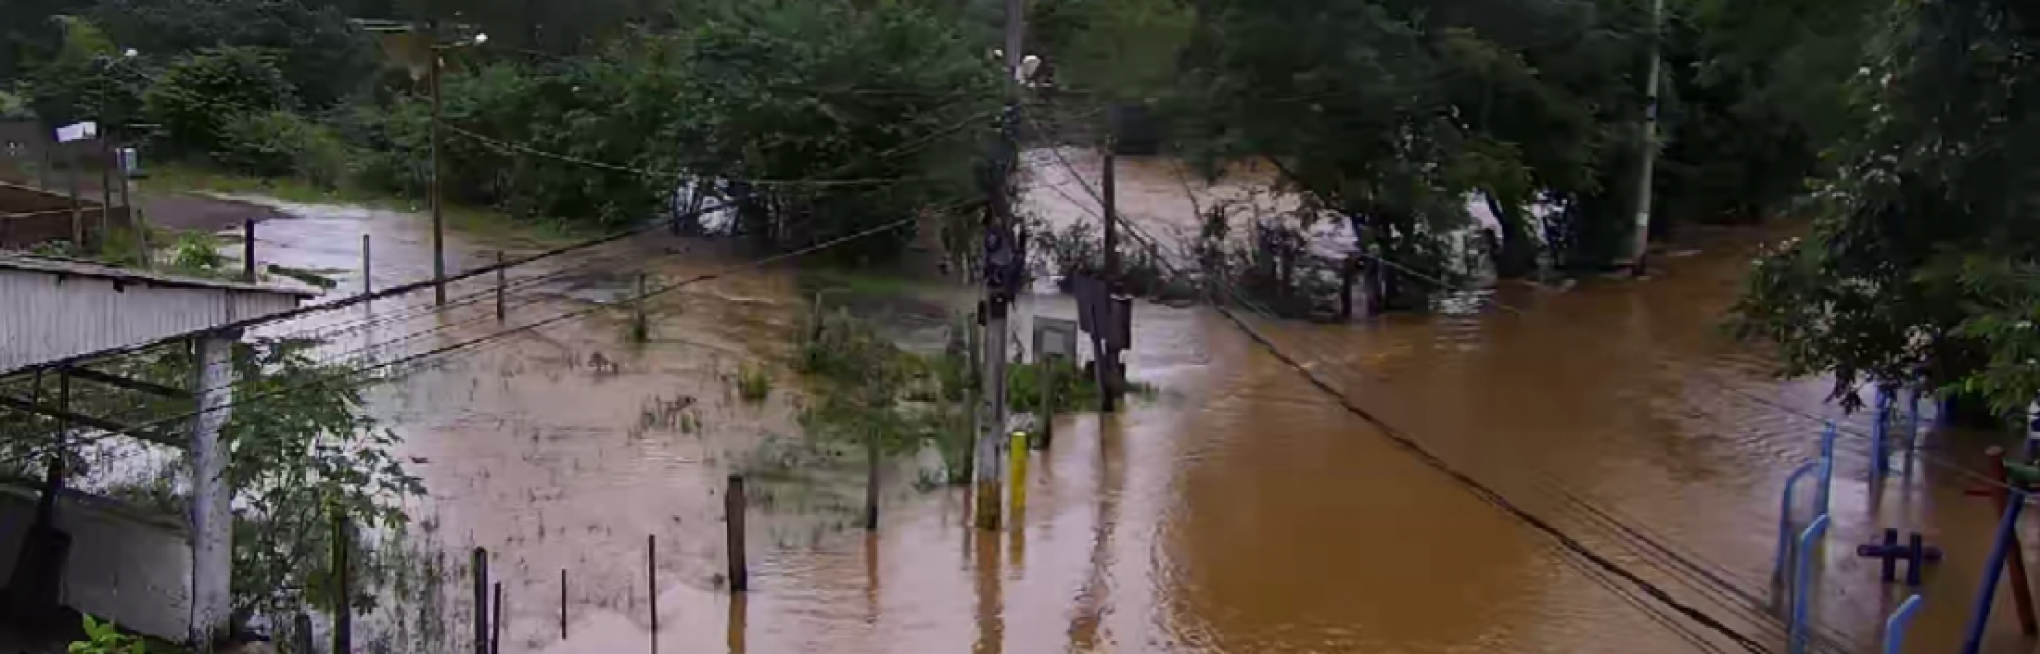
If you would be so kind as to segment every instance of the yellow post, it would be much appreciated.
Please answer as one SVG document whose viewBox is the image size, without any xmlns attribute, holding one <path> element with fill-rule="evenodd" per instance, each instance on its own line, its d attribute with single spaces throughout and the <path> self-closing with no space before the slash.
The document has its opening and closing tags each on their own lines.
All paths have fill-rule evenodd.
<svg viewBox="0 0 2040 654">
<path fill-rule="evenodd" d="M 1019 525 L 1017 515 L 1024 510 L 1026 501 L 1026 479 L 1028 452 L 1028 435 L 1024 432 L 1015 431 L 1010 437 L 1009 456 L 1011 470 L 1009 475 L 1011 512 L 1016 516 L 1014 525 Z"/>
</svg>

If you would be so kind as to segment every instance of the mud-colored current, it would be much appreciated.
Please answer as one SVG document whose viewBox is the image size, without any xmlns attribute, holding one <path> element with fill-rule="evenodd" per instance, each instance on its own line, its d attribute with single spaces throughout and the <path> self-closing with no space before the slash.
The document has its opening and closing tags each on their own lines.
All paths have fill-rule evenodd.
<svg viewBox="0 0 2040 654">
<path fill-rule="evenodd" d="M 817 469 L 802 483 L 760 484 L 750 526 L 752 591 L 734 603 L 723 587 L 722 480 L 732 469 L 783 464 L 798 455 L 797 390 L 785 371 L 766 403 L 742 402 L 729 380 L 743 360 L 781 360 L 808 301 L 787 270 L 745 271 L 658 297 L 648 344 L 629 343 L 626 311 L 606 310 L 461 350 L 376 391 L 372 408 L 405 438 L 402 451 L 430 490 L 413 512 L 456 561 L 472 546 L 487 547 L 507 597 L 506 652 L 651 652 L 648 566 L 656 571 L 659 652 L 1592 652 L 1786 651 L 1771 581 L 1781 487 L 1788 472 L 1813 457 L 1822 419 L 1867 432 L 1863 417 L 1844 417 L 1825 403 L 1827 380 L 1773 381 L 1765 354 L 1730 341 L 1718 326 L 1762 233 L 1697 237 L 1647 281 L 1589 281 L 1566 291 L 1510 286 L 1467 302 L 1475 311 L 1317 327 L 1241 315 L 1375 419 L 1362 419 L 1207 308 L 1137 307 L 1130 375 L 1163 390 L 1115 415 L 1059 417 L 1054 450 L 1034 457 L 1027 510 L 995 534 L 969 528 L 964 490 L 917 486 L 913 464 L 890 467 L 881 528 L 872 535 L 858 527 L 861 473 L 826 448 L 790 465 Z M 1820 639 L 1849 651 L 1874 649 L 1886 616 L 1909 591 L 1878 581 L 1878 563 L 1853 553 L 1886 527 L 1922 532 L 1947 554 L 1917 591 L 1927 598 L 1905 652 L 1955 651 L 1996 518 L 1986 500 L 1962 495 L 1984 444 L 1976 434 L 1934 433 L 1880 481 L 1871 482 L 1865 439 L 1845 435 L 1838 448 L 1830 531 L 1817 561 L 1814 614 Z M 514 272 L 508 326 L 528 324 L 627 294 L 642 268 L 656 287 L 737 262 L 702 245 L 651 238 L 621 242 Z M 357 269 L 359 233 L 375 233 L 378 286 L 421 275 L 427 247 L 415 220 L 378 212 L 288 206 L 297 217 L 263 224 L 265 249 L 292 266 Z M 392 317 L 335 338 L 339 345 L 398 357 L 498 331 L 488 279 L 455 284 L 453 309 L 425 313 L 428 296 L 340 314 L 328 326 Z M 1163 233 L 1189 227 L 1191 207 L 1172 163 L 1132 159 L 1119 171 L 1126 215 Z M 1086 219 L 1076 187 L 1036 191 L 1029 205 L 1056 220 Z M 2005 599 L 1992 619 L 1987 652 L 2027 651 Z M 1019 307 L 1019 330 L 1037 313 L 1074 317 L 1068 298 L 1035 295 Z M 456 270 L 481 264 L 495 245 L 455 240 Z M 567 637 L 560 636 L 561 571 L 566 571 Z M 1095 156 L 1070 150 L 1079 171 L 1095 170 Z M 1407 437 L 1438 458 L 1424 459 L 1393 440 Z M 1813 508 L 1808 500 L 1793 509 L 1802 526 Z"/>
</svg>

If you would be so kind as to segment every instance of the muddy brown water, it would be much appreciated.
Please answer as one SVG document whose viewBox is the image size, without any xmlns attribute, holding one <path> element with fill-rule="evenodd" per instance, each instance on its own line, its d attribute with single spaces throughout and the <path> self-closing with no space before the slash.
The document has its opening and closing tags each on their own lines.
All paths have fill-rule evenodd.
<svg viewBox="0 0 2040 654">
<path fill-rule="evenodd" d="M 486 546 L 508 597 L 507 652 L 651 652 L 646 536 L 655 537 L 660 652 L 1629 652 L 1748 651 L 1472 493 L 1309 384 L 1213 310 L 1138 306 L 1131 374 L 1165 390 L 1119 414 L 1058 417 L 1056 446 L 1032 463 L 1027 510 L 997 534 L 969 529 L 963 491 L 914 489 L 910 463 L 890 468 L 881 529 L 869 536 L 857 527 L 856 471 L 824 454 L 819 482 L 770 485 L 751 522 L 752 591 L 736 602 L 722 588 L 722 479 L 733 468 L 756 465 L 800 432 L 788 373 L 761 406 L 736 398 L 728 379 L 743 359 L 780 357 L 806 303 L 787 270 L 735 274 L 660 298 L 651 343 L 628 344 L 624 312 L 608 311 L 507 338 L 417 371 L 375 392 L 372 407 L 404 437 L 403 452 L 431 491 L 413 510 L 459 560 L 468 546 Z M 1821 418 L 1868 430 L 1824 403 L 1825 380 L 1773 381 L 1764 355 L 1727 340 L 1717 326 L 1762 235 L 1712 237 L 1644 283 L 1590 281 L 1565 293 L 1513 286 L 1464 304 L 1486 309 L 1328 327 L 1248 320 L 1381 421 L 1603 559 L 1769 651 L 1785 651 L 1783 630 L 1767 612 L 1780 489 L 1787 472 L 1813 456 Z M 1833 490 L 1833 528 L 1820 551 L 1815 614 L 1821 635 L 1850 651 L 1871 650 L 1905 589 L 1877 582 L 1877 564 L 1852 553 L 1886 526 L 1920 531 L 1948 553 L 1919 591 L 1927 599 L 1905 652 L 1955 651 L 1996 517 L 1984 501 L 1962 495 L 1981 437 L 1944 433 L 1925 436 L 1921 455 L 1871 484 L 1864 440 L 1842 438 Z M 625 294 L 639 265 L 668 281 L 716 269 L 730 258 L 655 239 L 622 243 L 518 273 L 558 275 L 533 284 L 508 322 L 524 324 Z M 302 247 L 311 261 L 343 261 L 363 225 L 391 241 L 376 252 L 404 271 L 425 260 L 416 220 L 298 206 L 264 229 L 282 252 Z M 419 351 L 497 330 L 487 301 L 351 332 L 359 347 L 438 327 L 440 331 L 384 347 L 383 356 Z M 1128 197 L 1157 199 L 1128 213 L 1162 231 L 1184 209 L 1173 165 L 1136 160 L 1120 173 Z M 1991 619 L 1987 652 L 2027 651 L 2005 599 Z M 1074 314 L 1066 297 L 1031 296 L 1018 317 Z M 403 315 L 418 302 L 392 301 L 333 321 Z M 568 571 L 568 638 L 559 636 L 559 572 Z M 458 267 L 475 264 L 488 246 L 455 239 Z M 1078 198 L 1035 199 L 1071 220 Z M 465 283 L 454 297 L 486 291 L 486 283 Z"/>
</svg>

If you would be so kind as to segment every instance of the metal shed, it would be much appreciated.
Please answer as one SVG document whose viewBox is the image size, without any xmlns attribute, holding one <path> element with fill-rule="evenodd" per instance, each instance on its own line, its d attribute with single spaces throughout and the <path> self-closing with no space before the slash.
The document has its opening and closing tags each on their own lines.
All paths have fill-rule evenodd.
<svg viewBox="0 0 2040 654">
<path fill-rule="evenodd" d="M 236 282 L 174 276 L 89 262 L 8 253 L 0 255 L 0 373 L 106 349 L 141 343 L 294 309 L 301 301 L 315 295 L 309 291 Z"/>
</svg>

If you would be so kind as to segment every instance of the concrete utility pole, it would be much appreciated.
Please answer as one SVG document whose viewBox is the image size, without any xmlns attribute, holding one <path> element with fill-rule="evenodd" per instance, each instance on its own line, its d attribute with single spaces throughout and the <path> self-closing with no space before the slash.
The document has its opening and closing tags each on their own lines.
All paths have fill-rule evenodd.
<svg viewBox="0 0 2040 654">
<path fill-rule="evenodd" d="M 1636 219 L 1631 265 L 1632 275 L 1639 276 L 1645 275 L 1652 207 L 1654 165 L 1658 150 L 1657 135 L 1661 58 L 1661 21 L 1664 0 L 1653 0 L 1651 18 L 1652 24 L 1650 54 L 1645 90 L 1647 107 L 1642 127 L 1641 160 L 1638 179 Z"/>
<path fill-rule="evenodd" d="M 192 480 L 193 501 L 190 517 L 192 533 L 191 641 L 202 652 L 211 652 L 213 643 L 227 635 L 231 618 L 231 563 L 232 543 L 231 488 L 226 477 L 229 452 L 220 434 L 228 420 L 233 392 L 232 349 L 238 335 L 210 334 L 193 341 L 196 366 L 192 391 L 198 395 L 197 413 L 193 418 L 190 445 L 193 469 Z"/>
<path fill-rule="evenodd" d="M 976 492 L 976 524 L 981 529 L 996 530 L 1000 523 L 1000 477 L 1005 444 L 1006 404 L 1007 322 L 1009 305 L 1015 292 L 1017 246 L 1012 231 L 1011 199 L 1007 193 L 1007 184 L 1017 159 L 1016 134 L 1019 118 L 1023 38 L 1025 27 L 1024 0 L 1006 0 L 1004 64 L 1007 73 L 1008 103 L 1002 119 L 1001 134 L 987 178 L 989 201 L 985 231 L 986 309 L 982 387 L 989 410 L 988 419 L 981 427 L 977 435 Z"/>
</svg>

